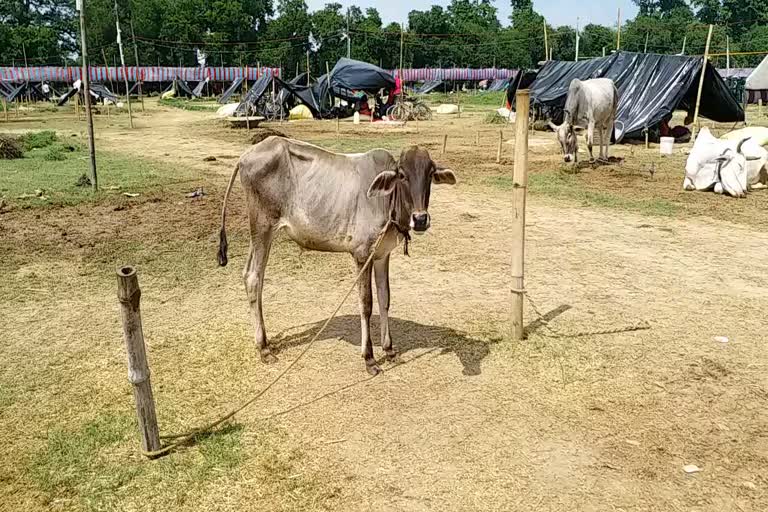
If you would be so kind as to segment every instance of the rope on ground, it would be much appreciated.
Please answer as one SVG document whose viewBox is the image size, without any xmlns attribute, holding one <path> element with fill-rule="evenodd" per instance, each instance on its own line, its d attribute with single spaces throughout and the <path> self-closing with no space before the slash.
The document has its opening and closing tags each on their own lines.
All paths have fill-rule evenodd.
<svg viewBox="0 0 768 512">
<path fill-rule="evenodd" d="M 647 330 L 651 328 L 650 324 L 644 320 L 642 322 L 620 327 L 602 330 L 569 332 L 565 332 L 555 329 L 548 320 L 528 293 L 524 291 L 515 291 L 523 293 L 532 309 L 537 317 L 537 319 L 541 324 L 545 332 L 541 335 L 552 338 L 566 338 L 613 334 L 637 331 L 642 330 Z"/>
<path fill-rule="evenodd" d="M 268 384 L 251 398 L 236 408 L 215 420 L 203 426 L 190 431 L 178 434 L 162 435 L 160 439 L 176 439 L 172 442 L 156 451 L 142 451 L 143 455 L 152 458 L 164 455 L 181 446 L 190 442 L 200 435 L 208 433 L 254 403 L 287 374 L 304 356 L 338 313 L 356 286 L 360 278 L 372 262 L 378 248 L 392 222 L 388 220 L 378 237 L 367 260 L 361 268 L 352 284 L 335 309 L 295 359 Z"/>
</svg>

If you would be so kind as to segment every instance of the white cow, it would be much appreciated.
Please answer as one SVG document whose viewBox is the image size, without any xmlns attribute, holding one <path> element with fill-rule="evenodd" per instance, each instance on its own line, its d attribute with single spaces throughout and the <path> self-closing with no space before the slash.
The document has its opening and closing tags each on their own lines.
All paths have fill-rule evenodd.
<svg viewBox="0 0 768 512">
<path fill-rule="evenodd" d="M 686 163 L 683 187 L 686 190 L 713 190 L 717 193 L 726 193 L 735 197 L 744 197 L 749 189 L 761 187 L 760 182 L 765 180 L 768 152 L 761 146 L 748 138 L 738 140 L 721 140 L 714 137 L 706 126 L 697 137 Z"/>
<path fill-rule="evenodd" d="M 600 158 L 608 159 L 608 148 L 613 130 L 619 98 L 618 92 L 613 81 L 606 78 L 598 78 L 584 81 L 573 79 L 570 84 L 564 111 L 564 121 L 559 127 L 550 121 L 550 126 L 556 134 L 561 147 L 565 162 L 577 162 L 578 156 L 577 129 L 587 128 L 586 138 L 590 159 L 594 159 L 592 151 L 595 129 L 597 129 L 600 139 Z"/>
</svg>

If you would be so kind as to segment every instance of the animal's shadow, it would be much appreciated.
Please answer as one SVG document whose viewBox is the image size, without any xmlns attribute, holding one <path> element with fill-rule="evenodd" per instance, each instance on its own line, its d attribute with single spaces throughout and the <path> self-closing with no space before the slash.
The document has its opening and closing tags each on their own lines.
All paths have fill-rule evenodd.
<svg viewBox="0 0 768 512">
<path fill-rule="evenodd" d="M 470 334 L 445 327 L 423 324 L 390 316 L 389 321 L 394 348 L 401 354 L 419 348 L 439 348 L 442 354 L 455 353 L 462 365 L 464 375 L 479 375 L 481 371 L 481 362 L 490 354 L 490 345 L 500 340 L 501 336 L 488 340 L 474 337 Z M 333 318 L 318 340 L 337 338 L 356 346 L 360 345 L 360 317 L 356 315 L 346 315 Z M 325 321 L 304 325 L 300 332 L 279 336 L 272 339 L 273 346 L 278 350 L 307 343 Z M 371 334 L 375 346 L 379 344 L 379 316 L 371 316 Z"/>
</svg>

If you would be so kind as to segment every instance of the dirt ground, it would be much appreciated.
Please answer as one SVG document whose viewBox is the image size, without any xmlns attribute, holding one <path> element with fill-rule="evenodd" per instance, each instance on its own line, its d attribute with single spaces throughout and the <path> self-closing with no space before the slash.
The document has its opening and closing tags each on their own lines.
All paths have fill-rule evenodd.
<svg viewBox="0 0 768 512">
<path fill-rule="evenodd" d="M 157 462 L 142 461 L 134 431 L 86 455 L 89 464 L 70 463 L 52 441 L 75 436 L 104 413 L 130 419 L 133 405 L 126 377 L 114 278 L 115 267 L 130 262 L 139 268 L 144 323 L 161 431 L 174 432 L 191 428 L 234 407 L 268 383 L 295 358 L 346 291 L 354 274 L 349 256 L 304 252 L 283 238 L 275 244 L 267 273 L 264 303 L 268 333 L 279 350 L 277 365 L 262 366 L 255 351 L 241 275 L 248 243 L 240 185 L 230 203 L 230 266 L 216 268 L 216 237 L 222 193 L 237 157 L 247 146 L 247 135 L 212 123 L 210 114 L 154 107 L 138 117 L 134 132 L 121 117 L 97 124 L 98 146 L 200 171 L 198 183 L 167 189 L 153 199 L 117 207 L 111 202 L 52 209 L 15 209 L 0 216 L 0 329 L 0 439 L 4 447 L 0 472 L 0 510 L 275 510 L 761 511 L 768 509 L 768 354 L 764 348 L 768 284 L 766 191 L 741 200 L 681 190 L 684 151 L 665 159 L 636 145 L 611 148 L 624 164 L 562 172 L 552 134 L 533 133 L 529 150 L 532 184 L 527 213 L 526 287 L 551 327 L 566 335 L 551 338 L 544 322 L 526 305 L 527 340 L 517 344 L 506 337 L 510 298 L 511 194 L 503 179 L 512 174 L 513 127 L 505 128 L 503 165 L 495 164 L 498 126 L 484 124 L 479 113 L 395 129 L 342 123 L 339 135 L 334 121 L 276 124 L 271 128 L 336 150 L 421 143 L 459 175 L 459 186 L 433 188 L 431 231 L 413 241 L 409 259 L 398 248 L 392 261 L 392 333 L 404 361 L 369 379 L 359 355 L 359 318 L 353 297 L 304 359 L 259 402 L 236 417 L 239 439 L 237 464 L 215 467 L 197 481 L 183 471 L 209 456 L 204 445 L 188 447 Z M 29 118 L 12 121 L 10 129 L 51 128 L 79 133 L 70 117 Z M 644 323 L 651 329 L 604 335 L 588 333 Z M 53 468 L 63 472 L 68 486 L 45 487 Z M 181 193 L 201 184 L 208 195 L 189 201 Z M 114 482 L 108 475 L 122 467 L 133 471 Z M 444 133 L 450 137 L 447 154 L 439 155 Z M 682 470 L 690 463 L 702 470 L 690 475 Z"/>
</svg>

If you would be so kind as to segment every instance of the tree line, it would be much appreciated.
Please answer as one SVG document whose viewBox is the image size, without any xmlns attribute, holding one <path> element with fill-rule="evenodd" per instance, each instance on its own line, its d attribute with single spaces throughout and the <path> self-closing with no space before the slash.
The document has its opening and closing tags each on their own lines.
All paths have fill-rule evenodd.
<svg viewBox="0 0 768 512">
<path fill-rule="evenodd" d="M 203 55 L 208 66 L 268 65 L 283 68 L 287 76 L 306 69 L 308 61 L 313 74 L 325 72 L 326 61 L 331 67 L 338 58 L 346 55 L 393 69 L 399 66 L 402 40 L 403 67 L 488 67 L 531 68 L 545 58 L 545 44 L 557 60 L 575 60 L 577 33 L 573 26 L 550 26 L 534 8 L 532 0 L 512 0 L 509 24 L 503 25 L 491 0 L 451 0 L 449 6 L 409 11 L 406 26 L 395 23 L 385 24 L 376 9 L 327 3 L 323 9 L 311 12 L 303 0 L 84 0 L 88 22 L 88 42 L 92 65 L 118 64 L 115 19 L 120 19 L 128 66 L 135 63 L 133 44 L 141 65 L 196 66 Z M 640 10 L 635 18 L 621 21 L 621 50 L 674 54 L 702 55 L 709 24 L 715 24 L 711 53 L 768 51 L 768 0 L 633 0 Z M 50 65 L 73 64 L 78 58 L 78 19 L 74 0 L 0 0 L 0 65 Z M 579 29 L 579 58 L 596 57 L 617 48 L 617 27 L 589 23 Z M 764 55 L 732 56 L 731 66 L 755 66 Z M 725 67 L 725 57 L 717 57 L 716 65 Z"/>
</svg>

